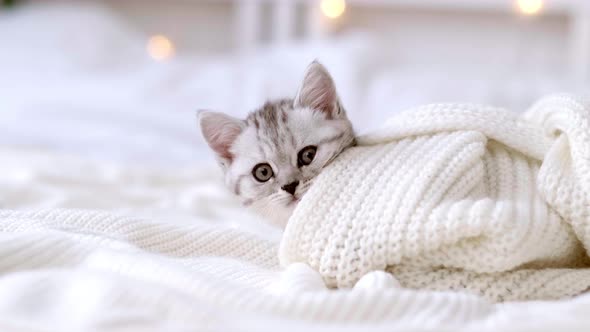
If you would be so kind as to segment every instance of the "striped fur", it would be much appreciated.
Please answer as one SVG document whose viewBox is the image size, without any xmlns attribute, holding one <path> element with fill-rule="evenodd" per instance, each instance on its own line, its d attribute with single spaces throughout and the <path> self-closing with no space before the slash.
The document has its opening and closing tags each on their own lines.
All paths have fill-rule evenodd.
<svg viewBox="0 0 590 332">
<path fill-rule="evenodd" d="M 300 198 L 306 191 L 314 177 L 318 175 L 324 167 L 346 148 L 354 144 L 354 131 L 337 96 L 332 78 L 321 64 L 314 62 L 308 68 L 302 85 L 294 99 L 284 99 L 267 102 L 260 108 L 250 113 L 244 120 L 234 119 L 228 123 L 228 116 L 220 113 L 208 112 L 200 117 L 201 129 L 205 138 L 219 159 L 224 171 L 226 184 L 245 204 L 266 217 L 272 222 L 284 226 Z M 252 174 L 253 168 L 260 163 L 267 163 L 272 167 L 274 176 L 266 182 L 257 181 Z M 298 153 L 307 146 L 317 146 L 317 152 L 311 164 L 304 166 L 298 165 Z M 293 195 L 280 187 L 299 181 Z M 238 128 L 240 133 L 236 136 L 222 135 L 218 133 L 233 132 Z"/>
</svg>

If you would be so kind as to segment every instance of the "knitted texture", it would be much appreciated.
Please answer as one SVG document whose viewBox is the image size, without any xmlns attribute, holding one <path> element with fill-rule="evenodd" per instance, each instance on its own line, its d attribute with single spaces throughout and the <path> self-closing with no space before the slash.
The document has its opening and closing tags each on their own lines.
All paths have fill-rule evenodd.
<svg viewBox="0 0 590 332">
<path fill-rule="evenodd" d="M 97 211 L 66 209 L 31 211 L 0 210 L 0 270 L 3 276 L 0 280 L 0 326 L 7 328 L 18 322 L 43 327 L 51 322 L 50 331 L 121 331 L 120 326 L 140 332 L 159 323 L 160 328 L 148 331 L 203 331 L 208 326 L 217 327 L 211 331 L 262 331 L 267 325 L 281 318 L 289 323 L 314 321 L 335 324 L 384 323 L 403 326 L 449 326 L 477 321 L 496 311 L 489 303 L 473 296 L 444 293 L 418 293 L 408 290 L 380 288 L 370 285 L 362 291 L 329 291 L 317 273 L 305 265 L 294 265 L 282 273 L 277 257 L 278 243 L 248 232 L 219 226 L 184 226 L 156 223 L 146 220 Z M 422 310 L 432 311 L 426 321 L 421 318 Z M 259 328 L 244 329 L 243 322 L 253 327 L 260 320 Z M 293 331 L 303 330 L 295 325 Z M 447 310 L 437 310 L 441 305 Z"/>
<path fill-rule="evenodd" d="M 590 287 L 590 269 L 583 268 L 588 262 L 586 248 L 590 248 L 590 103 L 567 95 L 553 95 L 541 100 L 522 116 L 499 109 L 475 105 L 438 104 L 421 107 L 391 119 L 382 130 L 360 138 L 358 146 L 347 150 L 323 171 L 303 198 L 290 220 L 282 240 L 279 255 L 281 263 L 305 262 L 318 271 L 329 287 L 351 287 L 366 273 L 376 270 L 389 270 L 404 287 L 440 290 L 463 290 L 482 295 L 493 301 L 544 299 L 556 299 L 581 293 Z"/>
</svg>

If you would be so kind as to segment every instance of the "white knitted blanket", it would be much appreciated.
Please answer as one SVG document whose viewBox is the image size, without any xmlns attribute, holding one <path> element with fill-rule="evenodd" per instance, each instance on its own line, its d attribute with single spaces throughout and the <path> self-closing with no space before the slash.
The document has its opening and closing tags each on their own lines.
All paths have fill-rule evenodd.
<svg viewBox="0 0 590 332">
<path fill-rule="evenodd" d="M 347 150 L 318 177 L 297 208 L 289 222 L 281 244 L 280 257 L 282 265 L 303 261 L 318 271 L 329 287 L 350 288 L 367 273 L 376 270 L 388 270 L 405 288 L 443 290 L 461 290 L 481 295 L 493 301 L 547 299 L 558 299 L 582 293 L 590 288 L 590 270 L 587 250 L 590 246 L 590 103 L 568 95 L 552 95 L 541 100 L 522 116 L 499 109 L 474 105 L 437 104 L 421 107 L 391 119 L 382 130 L 360 138 L 358 146 Z"/>
</svg>

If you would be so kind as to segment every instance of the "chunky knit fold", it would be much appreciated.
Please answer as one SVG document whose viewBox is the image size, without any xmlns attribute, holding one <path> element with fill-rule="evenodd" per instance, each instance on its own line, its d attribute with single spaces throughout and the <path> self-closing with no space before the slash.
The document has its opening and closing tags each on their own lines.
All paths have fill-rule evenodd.
<svg viewBox="0 0 590 332">
<path fill-rule="evenodd" d="M 590 268 L 586 270 L 590 240 L 590 103 L 570 95 L 554 95 L 542 99 L 523 115 L 485 106 L 462 104 L 434 104 L 415 109 L 392 118 L 381 130 L 359 138 L 358 146 L 348 149 L 319 175 L 296 209 L 288 224 L 280 246 L 279 257 L 282 265 L 303 261 L 318 271 L 328 287 L 350 288 L 364 275 L 375 270 L 390 270 L 404 287 L 443 290 L 460 290 L 482 295 L 493 301 L 561 298 L 578 294 L 590 288 Z"/>
</svg>

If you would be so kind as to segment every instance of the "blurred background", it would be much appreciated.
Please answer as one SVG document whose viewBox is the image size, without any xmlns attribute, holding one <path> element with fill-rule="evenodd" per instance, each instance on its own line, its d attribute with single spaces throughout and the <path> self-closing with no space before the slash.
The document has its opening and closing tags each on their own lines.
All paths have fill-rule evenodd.
<svg viewBox="0 0 590 332">
<path fill-rule="evenodd" d="M 584 0 L 167 0 L 106 0 L 100 1 L 0 0 L 0 144 L 27 149 L 38 149 L 132 163 L 174 166 L 212 161 L 196 127 L 195 111 L 200 109 L 219 110 L 241 117 L 270 98 L 293 96 L 307 64 L 317 58 L 331 71 L 342 99 L 358 131 L 362 133 L 376 127 L 392 114 L 419 104 L 434 102 L 467 102 L 486 103 L 522 111 L 542 94 L 564 91 L 587 93 L 590 85 L 590 1 Z"/>
</svg>

